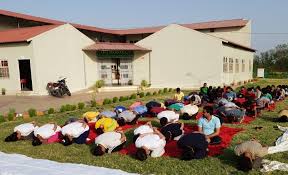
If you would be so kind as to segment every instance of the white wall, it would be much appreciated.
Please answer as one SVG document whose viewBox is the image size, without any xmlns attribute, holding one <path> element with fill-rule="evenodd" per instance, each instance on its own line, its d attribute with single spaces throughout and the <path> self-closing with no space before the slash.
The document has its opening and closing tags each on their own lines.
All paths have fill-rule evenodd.
<svg viewBox="0 0 288 175">
<path fill-rule="evenodd" d="M 234 63 L 233 64 L 233 72 L 227 73 L 222 73 L 222 83 L 228 85 L 232 83 L 238 83 L 238 82 L 252 79 L 253 75 L 253 61 L 254 53 L 249 51 L 247 51 L 240 49 L 223 45 L 222 51 L 223 57 L 227 57 L 228 59 L 228 69 L 229 67 L 229 58 L 232 58 Z M 239 61 L 239 71 L 237 74 L 236 69 L 236 59 L 240 60 Z M 245 61 L 245 69 L 243 73 L 242 71 L 242 59 L 246 60 Z M 251 70 L 249 70 L 249 59 L 251 62 Z"/>
<path fill-rule="evenodd" d="M 0 47 L 0 60 L 8 60 L 9 72 L 9 78 L 0 78 L 0 89 L 5 87 L 7 95 L 8 94 L 14 94 L 21 91 L 20 78 L 19 65 L 18 60 L 25 59 L 30 59 L 31 73 L 32 75 L 35 71 L 34 60 L 32 49 L 32 45 L 27 43 L 20 43 L 14 44 L 16 43 L 12 44 L 1 44 Z M 35 81 L 34 77 L 32 76 L 32 86 L 34 87 Z"/>
<path fill-rule="evenodd" d="M 33 48 L 35 59 L 35 71 L 33 75 L 36 77 L 36 81 L 37 87 L 34 86 L 35 92 L 42 94 L 47 94 L 46 88 L 46 84 L 51 81 L 56 81 L 61 76 L 67 77 L 67 83 L 69 88 L 71 92 L 74 92 L 86 88 L 91 77 L 85 81 L 85 63 L 84 59 L 89 60 L 85 53 L 81 50 L 85 47 L 90 45 L 94 43 L 93 41 L 69 24 L 65 24 L 35 37 L 32 40 Z M 90 68 L 86 66 L 88 70 L 89 73 Z"/>
<path fill-rule="evenodd" d="M 222 67 L 222 54 L 221 49 L 222 45 L 222 41 L 216 38 L 191 29 L 174 24 L 173 24 L 159 31 L 136 43 L 138 45 L 152 50 L 151 54 L 151 79 L 152 87 L 173 87 L 190 88 L 202 86 L 205 81 L 210 85 L 218 85 L 221 79 Z M 149 54 L 145 54 L 144 59 L 147 62 L 143 63 L 134 62 L 135 67 L 139 67 L 144 66 L 139 72 L 136 68 L 134 74 L 137 78 L 142 76 L 143 70 L 147 68 L 149 58 Z M 144 77 L 148 77 L 146 73 Z"/>
<path fill-rule="evenodd" d="M 149 74 L 149 53 L 145 52 L 134 52 L 133 67 L 133 85 L 140 85 L 142 80 L 146 80 L 149 84 L 150 83 Z"/>
<path fill-rule="evenodd" d="M 250 21 L 243 27 L 236 27 L 226 28 L 220 29 L 222 28 L 216 29 L 215 28 L 214 32 L 210 32 L 210 30 L 199 30 L 204 33 L 205 33 L 218 37 L 226 39 L 230 41 L 237 42 L 235 43 L 241 44 L 248 47 L 251 47 L 251 21 Z"/>
</svg>

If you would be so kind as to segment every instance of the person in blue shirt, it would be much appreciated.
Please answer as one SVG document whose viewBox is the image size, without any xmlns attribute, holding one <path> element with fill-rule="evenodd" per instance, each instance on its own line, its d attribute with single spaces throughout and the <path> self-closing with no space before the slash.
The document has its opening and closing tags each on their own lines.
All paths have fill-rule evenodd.
<svg viewBox="0 0 288 175">
<path fill-rule="evenodd" d="M 205 106 L 203 109 L 203 116 L 199 119 L 198 124 L 198 130 L 199 132 L 204 134 L 205 135 L 208 142 L 208 143 L 213 144 L 220 144 L 221 142 L 221 137 L 219 137 L 220 129 L 221 125 L 220 120 L 219 118 L 214 116 L 213 113 L 213 107 L 209 106 Z"/>
<path fill-rule="evenodd" d="M 224 99 L 225 97 L 228 101 L 232 101 L 236 99 L 237 97 L 236 93 L 235 93 L 231 87 L 227 87 L 227 90 L 225 94 L 224 95 Z"/>
</svg>

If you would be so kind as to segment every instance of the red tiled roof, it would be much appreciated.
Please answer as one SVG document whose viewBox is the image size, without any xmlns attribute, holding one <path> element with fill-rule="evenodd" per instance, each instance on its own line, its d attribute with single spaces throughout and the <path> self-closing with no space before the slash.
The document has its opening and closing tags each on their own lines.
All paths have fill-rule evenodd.
<svg viewBox="0 0 288 175">
<path fill-rule="evenodd" d="M 139 34 L 147 34 L 154 33 L 162 29 L 167 26 L 147 27 L 143 28 L 127 29 L 107 29 L 96 27 L 72 23 L 72 24 L 75 28 L 85 30 L 104 33 L 120 35 Z M 213 21 L 209 22 L 205 22 L 189 24 L 180 24 L 180 25 L 196 30 L 206 29 L 213 28 L 217 28 L 238 27 L 242 27 L 246 25 L 248 21 L 249 20 L 237 19 L 233 19 L 231 20 Z M 16 18 L 28 20 L 50 24 L 64 24 L 68 22 L 66 22 L 39 17 L 12 12 L 4 10 L 0 10 L 0 15 L 15 17 Z"/>
<path fill-rule="evenodd" d="M 47 31 L 48 31 L 60 25 L 45 25 L 43 26 L 30 27 L 24 28 L 12 29 L 1 31 L 0 32 L 0 43 L 8 43 L 23 42 L 29 40 L 29 39 Z"/>
<path fill-rule="evenodd" d="M 218 28 L 237 27 L 241 27 L 245 26 L 248 22 L 248 20 L 240 19 L 233 19 L 231 20 L 213 21 L 209 22 L 205 22 L 188 24 L 178 24 L 180 25 L 191 29 L 198 30 L 208 29 L 213 28 L 213 29 Z M 117 33 L 121 35 L 136 34 L 143 34 L 154 33 L 162 29 L 167 26 L 160 26 L 156 27 L 152 27 L 131 29 L 121 30 L 117 30 Z"/>
<path fill-rule="evenodd" d="M 29 20 L 33 21 L 46 23 L 49 24 L 64 24 L 64 22 L 56 20 L 49 19 L 40 17 L 37 17 L 29 15 L 19 13 L 3 10 L 0 9 L 0 15 L 8 16 L 17 18 Z"/>
<path fill-rule="evenodd" d="M 136 51 L 149 51 L 151 50 L 135 45 L 136 44 L 126 43 L 120 43 L 102 42 L 98 42 L 85 48 L 82 50 L 89 51 L 111 51 L 115 50 Z"/>
</svg>

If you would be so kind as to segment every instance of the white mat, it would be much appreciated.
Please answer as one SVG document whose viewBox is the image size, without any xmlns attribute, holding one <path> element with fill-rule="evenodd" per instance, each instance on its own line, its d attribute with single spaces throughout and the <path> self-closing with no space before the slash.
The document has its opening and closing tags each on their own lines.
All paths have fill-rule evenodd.
<svg viewBox="0 0 288 175">
<path fill-rule="evenodd" d="M 94 174 L 101 175 L 132 175 L 129 173 L 127 173 L 121 170 L 118 170 L 100 167 L 84 165 L 82 164 L 64 163 L 60 163 L 53 161 L 41 159 L 34 159 L 23 155 L 15 154 L 7 154 L 0 151 L 0 175 L 39 175 L 43 174 L 48 175 L 96 175 Z"/>
</svg>

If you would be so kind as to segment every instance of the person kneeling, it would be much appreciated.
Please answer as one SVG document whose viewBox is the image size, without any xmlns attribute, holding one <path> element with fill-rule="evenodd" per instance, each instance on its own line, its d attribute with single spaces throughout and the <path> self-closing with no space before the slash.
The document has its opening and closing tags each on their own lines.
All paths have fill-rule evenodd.
<svg viewBox="0 0 288 175">
<path fill-rule="evenodd" d="M 178 147 L 182 149 L 183 151 L 181 158 L 182 160 L 201 159 L 205 158 L 207 156 L 208 144 L 205 135 L 199 132 L 195 132 L 184 135 L 180 138 L 177 143 Z"/>
<path fill-rule="evenodd" d="M 50 123 L 52 124 L 46 124 L 34 130 L 34 137 L 32 143 L 33 146 L 38 146 L 42 144 L 46 144 L 56 142 L 60 141 L 59 140 L 59 134 L 62 128 L 54 123 Z"/>
<path fill-rule="evenodd" d="M 85 143 L 87 138 L 89 134 L 89 126 L 84 121 L 78 120 L 80 121 L 76 121 L 64 126 L 63 127 L 61 130 L 63 136 L 62 143 L 64 146 L 68 146 L 72 144 L 73 142 L 79 144 L 83 144 Z"/>
<path fill-rule="evenodd" d="M 135 145 L 137 149 L 136 154 L 136 158 L 139 160 L 143 161 L 147 159 L 148 155 L 151 155 L 151 157 L 161 157 L 165 152 L 164 148 L 166 144 L 165 138 L 159 131 L 155 131 L 154 133 L 143 134 L 138 137 L 135 143 Z"/>
<path fill-rule="evenodd" d="M 100 135 L 95 139 L 95 142 L 96 146 L 93 151 L 93 155 L 97 156 L 101 156 L 106 153 L 110 153 L 121 150 L 125 144 L 126 142 L 126 138 L 125 134 L 121 131 L 114 131 L 110 132 L 107 132 Z"/>
<path fill-rule="evenodd" d="M 179 139 L 184 133 L 184 124 L 182 123 L 167 123 L 166 125 L 161 128 L 160 132 L 165 136 L 166 140 L 166 142 L 170 141 L 171 140 L 179 140 Z"/>
<path fill-rule="evenodd" d="M 19 125 L 14 128 L 14 132 L 10 135 L 5 138 L 5 142 L 14 142 L 20 140 L 32 140 L 34 135 L 34 130 L 39 127 L 37 126 L 36 126 L 35 122 L 30 122 L 32 123 L 26 123 Z"/>
<path fill-rule="evenodd" d="M 139 119 L 141 115 L 136 114 L 138 115 L 136 115 L 133 111 L 127 110 L 125 111 L 121 112 L 123 113 L 118 114 L 118 117 L 116 119 L 119 126 L 124 126 L 126 124 L 132 125 L 136 124 L 137 120 Z"/>
<path fill-rule="evenodd" d="M 203 109 L 203 116 L 199 119 L 198 124 L 198 131 L 204 134 L 205 135 L 208 142 L 208 143 L 213 144 L 220 144 L 221 142 L 221 137 L 219 137 L 220 129 L 221 126 L 220 119 L 211 114 L 213 114 L 213 107 L 209 106 L 205 106 Z"/>
</svg>

